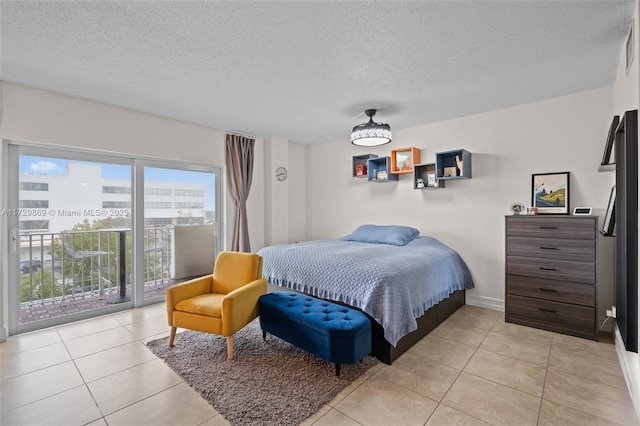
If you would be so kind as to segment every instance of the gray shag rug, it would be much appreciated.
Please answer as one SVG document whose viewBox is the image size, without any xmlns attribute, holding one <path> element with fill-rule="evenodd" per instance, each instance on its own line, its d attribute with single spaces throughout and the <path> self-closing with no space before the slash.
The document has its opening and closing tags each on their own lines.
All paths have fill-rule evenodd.
<svg viewBox="0 0 640 426">
<path fill-rule="evenodd" d="M 336 377 L 334 364 L 322 360 L 272 335 L 263 340 L 258 320 L 254 321 L 234 335 L 234 360 L 227 360 L 225 337 L 200 332 L 185 331 L 176 335 L 173 348 L 168 349 L 168 338 L 157 339 L 147 344 L 151 351 L 166 363 L 233 425 L 298 425 L 330 401 L 342 390 L 379 361 L 369 355 L 362 362 L 352 365 L 342 365 L 340 377 Z"/>
</svg>

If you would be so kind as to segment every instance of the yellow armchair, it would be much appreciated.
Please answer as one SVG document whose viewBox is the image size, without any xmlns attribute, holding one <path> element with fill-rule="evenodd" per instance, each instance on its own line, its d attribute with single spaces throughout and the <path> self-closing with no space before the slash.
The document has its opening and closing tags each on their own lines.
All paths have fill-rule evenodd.
<svg viewBox="0 0 640 426">
<path fill-rule="evenodd" d="M 173 347 L 177 327 L 226 336 L 228 358 L 233 360 L 233 334 L 242 328 L 258 316 L 258 298 L 267 291 L 267 281 L 262 276 L 262 258 L 256 254 L 236 252 L 221 252 L 215 262 L 213 274 L 197 278 L 169 287 L 166 293 L 166 300 L 168 323 L 171 328 L 168 346 Z"/>
</svg>

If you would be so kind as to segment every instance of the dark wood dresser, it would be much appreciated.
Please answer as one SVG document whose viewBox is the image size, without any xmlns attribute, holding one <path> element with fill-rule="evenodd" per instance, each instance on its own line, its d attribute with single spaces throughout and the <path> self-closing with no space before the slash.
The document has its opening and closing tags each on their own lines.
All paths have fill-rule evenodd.
<svg viewBox="0 0 640 426">
<path fill-rule="evenodd" d="M 505 321 L 594 340 L 598 339 L 597 318 L 597 254 L 598 218 L 591 216 L 549 216 L 515 215 L 506 217 L 506 236 Z"/>
</svg>

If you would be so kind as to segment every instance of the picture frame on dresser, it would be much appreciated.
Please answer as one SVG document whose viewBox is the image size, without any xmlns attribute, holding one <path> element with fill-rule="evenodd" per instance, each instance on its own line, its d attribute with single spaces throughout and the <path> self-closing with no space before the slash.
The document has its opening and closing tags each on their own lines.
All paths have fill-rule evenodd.
<svg viewBox="0 0 640 426">
<path fill-rule="evenodd" d="M 532 174 L 531 202 L 531 206 L 538 209 L 538 214 L 543 215 L 568 215 L 570 212 L 570 172 L 558 172 L 554 173 Z"/>
</svg>

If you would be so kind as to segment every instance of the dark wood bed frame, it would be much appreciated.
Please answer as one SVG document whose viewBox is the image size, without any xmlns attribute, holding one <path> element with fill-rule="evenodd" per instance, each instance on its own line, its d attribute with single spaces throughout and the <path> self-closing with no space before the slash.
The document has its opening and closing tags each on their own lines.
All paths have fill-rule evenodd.
<svg viewBox="0 0 640 426">
<path fill-rule="evenodd" d="M 389 365 L 401 355 L 428 334 L 457 310 L 465 304 L 465 289 L 454 292 L 448 297 L 426 311 L 422 316 L 417 319 L 418 329 L 411 332 L 400 339 L 396 347 L 390 344 L 384 337 L 384 331 L 381 325 L 366 313 L 365 314 L 370 319 L 372 327 L 372 356 Z M 343 303 L 332 301 L 333 302 L 352 307 Z"/>
<path fill-rule="evenodd" d="M 375 320 L 371 319 L 372 327 L 372 355 L 381 361 L 389 365 L 401 355 L 423 338 L 444 321 L 458 309 L 465 304 L 465 290 L 463 289 L 452 294 L 448 297 L 426 311 L 422 316 L 417 319 L 418 329 L 411 332 L 400 339 L 396 347 L 392 346 L 384 337 L 383 328 Z"/>
</svg>

